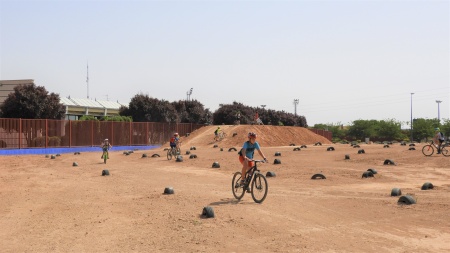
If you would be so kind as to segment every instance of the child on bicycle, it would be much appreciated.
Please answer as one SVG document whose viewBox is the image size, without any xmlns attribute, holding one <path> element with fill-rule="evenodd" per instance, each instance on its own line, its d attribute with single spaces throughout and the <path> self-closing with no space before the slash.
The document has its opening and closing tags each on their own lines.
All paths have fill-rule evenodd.
<svg viewBox="0 0 450 253">
<path fill-rule="evenodd" d="M 112 147 L 112 145 L 110 144 L 108 139 L 106 139 L 101 143 L 101 147 L 103 151 L 103 153 L 101 157 L 102 160 L 103 158 L 103 154 L 106 152 L 107 159 L 109 159 L 109 152 L 108 152 Z"/>
<path fill-rule="evenodd" d="M 214 140 L 217 141 L 219 140 L 219 133 L 221 130 L 219 126 L 214 132 L 215 135 Z"/>
<path fill-rule="evenodd" d="M 443 143 L 445 140 L 444 136 L 442 132 L 441 133 L 439 128 L 435 128 L 435 135 L 433 139 L 434 143 L 436 143 L 438 147 L 437 154 L 440 154 L 441 151 L 441 147 Z"/>
<path fill-rule="evenodd" d="M 171 137 L 170 142 L 170 147 L 172 148 L 176 148 L 178 150 L 180 149 L 180 145 L 181 141 L 180 142 L 179 134 L 177 133 L 173 133 L 175 134 Z"/>
<path fill-rule="evenodd" d="M 242 173 L 241 182 L 240 184 L 243 185 L 245 184 L 245 177 L 246 173 L 250 168 L 254 166 L 253 158 L 255 149 L 256 149 L 262 158 L 267 162 L 267 160 L 265 156 L 261 150 L 259 144 L 256 140 L 257 134 L 253 132 L 249 132 L 251 133 L 248 133 L 248 141 L 245 142 L 240 152 L 239 153 L 239 160 L 240 162 L 243 166 L 241 173 Z"/>
</svg>

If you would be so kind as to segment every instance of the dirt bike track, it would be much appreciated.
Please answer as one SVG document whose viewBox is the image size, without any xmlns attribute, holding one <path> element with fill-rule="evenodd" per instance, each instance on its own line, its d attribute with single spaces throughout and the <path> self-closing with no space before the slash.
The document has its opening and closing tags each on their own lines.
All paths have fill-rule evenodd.
<svg viewBox="0 0 450 253">
<path fill-rule="evenodd" d="M 219 142 L 213 142 L 215 126 L 205 126 L 182 138 L 182 149 L 183 162 L 167 161 L 165 149 L 168 143 L 154 150 L 137 150 L 128 156 L 112 149 L 107 165 L 100 159 L 101 153 L 62 154 L 53 159 L 40 155 L 0 156 L 0 252 L 450 252 L 450 157 L 435 155 L 426 158 L 421 151 L 423 144 L 415 144 L 416 151 L 395 143 L 386 148 L 381 144 L 361 144 L 358 149 L 346 144 L 334 144 L 302 127 L 242 126 L 220 126 L 227 134 L 227 138 Z M 249 131 L 258 132 L 258 139 L 269 162 L 258 167 L 264 175 L 269 171 L 276 172 L 276 177 L 268 177 L 269 191 L 266 200 L 261 204 L 254 203 L 249 193 L 240 201 L 235 200 L 231 191 L 231 180 L 234 172 L 241 168 L 235 151 L 227 151 L 233 147 L 240 149 Z M 402 195 L 412 194 L 418 203 L 413 205 L 397 205 L 398 197 L 390 197 L 391 190 L 396 187 L 401 188 Z M 203 218 L 201 214 L 204 206 L 213 206 L 215 218 Z M 369 167 L 378 171 L 373 178 L 360 178 Z M 326 176 L 325 180 L 312 180 L 311 176 L 318 172 Z M 425 181 L 435 185 L 432 190 L 420 190 Z M 163 195 L 164 188 L 172 186 L 175 194 Z M 382 165 L 387 158 L 393 160 L 397 165 Z M 101 176 L 103 169 L 108 169 L 111 176 Z M 198 157 L 190 160 L 186 151 Z M 219 162 L 220 168 L 212 168 L 213 162 Z M 292 148 L 308 145 L 298 152 Z M 275 158 L 280 159 L 281 164 L 273 164 Z M 334 147 L 335 151 L 327 151 L 327 147 Z M 357 153 L 364 148 L 365 154 Z M 161 157 L 150 157 L 157 153 Z M 344 159 L 348 153 L 351 159 Z M 316 141 L 323 144 L 315 146 Z"/>
</svg>

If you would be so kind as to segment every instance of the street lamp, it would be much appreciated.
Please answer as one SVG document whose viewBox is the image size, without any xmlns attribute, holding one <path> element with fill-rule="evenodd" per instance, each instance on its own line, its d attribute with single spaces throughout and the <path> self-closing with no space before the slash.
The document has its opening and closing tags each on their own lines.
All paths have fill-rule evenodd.
<svg viewBox="0 0 450 253">
<path fill-rule="evenodd" d="M 411 122 L 410 133 L 411 131 L 410 136 L 411 134 L 410 140 L 412 144 L 413 141 L 413 123 L 412 108 L 412 95 L 414 95 L 414 93 L 410 93 L 411 95 Z"/>
<path fill-rule="evenodd" d="M 436 100 L 436 102 L 438 105 L 438 121 L 440 125 L 440 106 L 439 106 L 442 101 L 440 100 Z"/>
<path fill-rule="evenodd" d="M 192 96 L 193 88 L 189 88 L 191 89 L 188 91 L 187 91 L 186 95 L 187 93 L 187 101 L 189 101 L 191 94 Z"/>
</svg>

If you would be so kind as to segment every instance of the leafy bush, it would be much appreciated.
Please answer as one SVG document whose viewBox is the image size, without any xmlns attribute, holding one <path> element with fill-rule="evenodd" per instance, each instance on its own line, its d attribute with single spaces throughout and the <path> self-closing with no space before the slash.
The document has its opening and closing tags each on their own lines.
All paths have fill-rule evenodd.
<svg viewBox="0 0 450 253">
<path fill-rule="evenodd" d="M 91 115 L 84 115 L 80 117 L 79 120 L 82 121 L 92 121 L 90 120 L 98 121 L 98 119 Z"/>
<path fill-rule="evenodd" d="M 131 116 L 104 116 L 99 120 L 102 121 L 108 121 L 125 122 L 132 122 L 133 120 Z"/>
<path fill-rule="evenodd" d="M 53 137 L 49 137 L 48 142 L 48 146 L 60 146 L 61 142 L 61 138 L 58 136 L 51 136 Z"/>
<path fill-rule="evenodd" d="M 39 137 L 37 137 L 32 140 L 31 143 L 31 147 L 45 147 L 45 139 L 47 139 L 43 136 Z"/>
</svg>

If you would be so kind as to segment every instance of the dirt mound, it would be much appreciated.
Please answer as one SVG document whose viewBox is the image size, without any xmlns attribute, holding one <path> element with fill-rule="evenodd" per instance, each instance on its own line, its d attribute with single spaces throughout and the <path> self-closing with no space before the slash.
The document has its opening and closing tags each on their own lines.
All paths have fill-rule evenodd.
<svg viewBox="0 0 450 253">
<path fill-rule="evenodd" d="M 311 145 L 317 142 L 321 142 L 323 144 L 332 144 L 329 140 L 322 136 L 318 135 L 307 129 L 302 127 L 284 126 L 248 125 L 220 125 L 222 131 L 227 134 L 227 137 L 220 141 L 216 142 L 214 140 L 214 131 L 219 126 L 215 126 L 206 126 L 196 130 L 187 137 L 182 137 L 183 146 L 199 146 L 216 144 L 222 147 L 239 147 L 248 139 L 246 135 L 250 132 L 254 132 L 258 135 L 257 140 L 262 147 L 284 146 L 288 146 L 291 144 L 295 144 L 296 146 L 307 145 Z"/>
</svg>

